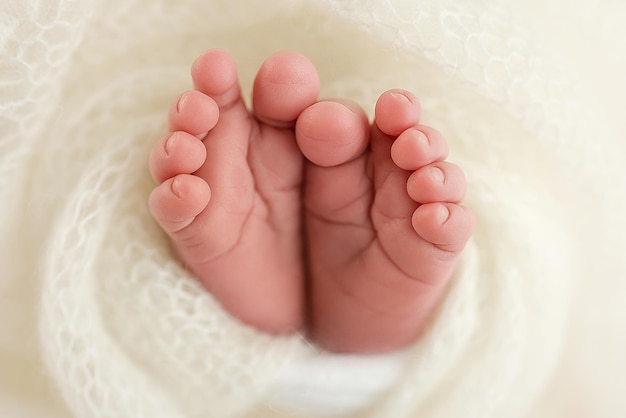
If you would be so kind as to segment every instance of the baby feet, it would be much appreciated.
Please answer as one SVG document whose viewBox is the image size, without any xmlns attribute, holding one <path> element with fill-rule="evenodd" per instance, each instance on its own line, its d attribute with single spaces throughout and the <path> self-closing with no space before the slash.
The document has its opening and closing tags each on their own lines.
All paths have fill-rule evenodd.
<svg viewBox="0 0 626 418">
<path fill-rule="evenodd" d="M 151 173 L 158 184 L 148 200 L 153 216 L 169 236 L 182 262 L 227 309 L 245 323 L 271 333 L 292 332 L 306 327 L 312 340 L 326 349 L 347 352 L 381 352 L 403 347 L 417 338 L 439 302 L 459 254 L 471 234 L 474 222 L 472 212 L 458 204 L 465 193 L 465 180 L 459 167 L 445 161 L 448 146 L 439 132 L 419 124 L 420 107 L 416 97 L 400 89 L 383 93 L 376 104 L 374 125 L 370 125 L 363 110 L 349 101 L 318 101 L 319 77 L 311 62 L 295 52 L 283 52 L 272 56 L 262 65 L 255 79 L 251 113 L 242 101 L 233 59 L 223 50 L 211 50 L 200 56 L 191 69 L 196 89 L 182 94 L 169 110 L 170 133 L 155 145 L 150 158 Z"/>
</svg>

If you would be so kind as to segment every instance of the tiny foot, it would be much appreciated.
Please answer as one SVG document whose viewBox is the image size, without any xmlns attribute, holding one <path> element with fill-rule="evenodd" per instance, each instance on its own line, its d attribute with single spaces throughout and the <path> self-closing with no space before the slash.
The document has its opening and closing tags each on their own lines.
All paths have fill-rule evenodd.
<svg viewBox="0 0 626 418">
<path fill-rule="evenodd" d="M 428 324 L 445 290 L 459 254 L 470 237 L 475 222 L 471 211 L 459 205 L 465 195 L 465 178 L 459 167 L 446 161 L 448 146 L 441 134 L 429 127 L 419 124 L 421 110 L 419 102 L 411 93 L 401 90 L 392 90 L 381 95 L 375 109 L 376 121 L 369 130 L 363 111 L 354 106 L 332 103 L 307 108 L 298 119 L 296 133 L 299 146 L 307 159 L 304 199 L 310 280 L 309 323 L 311 338 L 321 346 L 332 351 L 374 353 L 402 348 L 415 340 Z"/>
<path fill-rule="evenodd" d="M 298 330 L 303 325 L 303 273 L 301 256 L 300 217 L 300 190 L 303 160 L 295 141 L 293 126 L 301 112 L 316 101 L 319 91 L 319 78 L 312 64 L 301 55 L 293 52 L 283 52 L 270 57 L 261 67 L 256 78 L 253 95 L 254 110 L 249 112 L 242 100 L 234 61 L 225 51 L 217 49 L 208 51 L 198 58 L 190 70 L 196 89 L 182 94 L 173 104 L 169 113 L 170 133 L 155 145 L 150 158 L 151 173 L 158 184 L 148 200 L 151 213 L 169 237 L 180 259 L 224 307 L 243 322 L 270 333 L 284 333 Z"/>
</svg>

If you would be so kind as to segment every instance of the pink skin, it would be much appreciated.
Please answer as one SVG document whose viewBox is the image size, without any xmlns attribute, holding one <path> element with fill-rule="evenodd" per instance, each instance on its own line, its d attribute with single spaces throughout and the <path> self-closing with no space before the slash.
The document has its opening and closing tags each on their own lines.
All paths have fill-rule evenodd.
<svg viewBox="0 0 626 418">
<path fill-rule="evenodd" d="M 151 173 L 158 184 L 148 200 L 153 216 L 169 236 L 181 260 L 233 316 L 268 333 L 286 333 L 306 329 L 312 341 L 327 349 L 340 352 L 376 353 L 397 349 L 414 342 L 426 327 L 443 294 L 459 254 L 470 237 L 475 221 L 471 211 L 459 205 L 465 193 L 465 180 L 461 169 L 445 160 L 448 151 L 445 139 L 436 130 L 419 124 L 420 106 L 414 95 L 401 89 L 383 93 L 376 104 L 374 124 L 370 125 L 362 108 L 346 100 L 318 101 L 319 78 L 313 64 L 296 52 L 281 52 L 270 57 L 260 68 L 254 84 L 252 113 L 243 105 L 233 60 L 224 50 L 209 50 L 191 67 L 195 90 L 182 94 L 169 111 L 170 133 L 155 145 L 150 158 Z"/>
</svg>

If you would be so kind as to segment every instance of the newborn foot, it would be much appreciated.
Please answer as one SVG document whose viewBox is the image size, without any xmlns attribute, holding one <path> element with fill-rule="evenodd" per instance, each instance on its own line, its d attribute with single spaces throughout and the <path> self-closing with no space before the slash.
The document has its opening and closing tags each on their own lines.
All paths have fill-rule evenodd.
<svg viewBox="0 0 626 418">
<path fill-rule="evenodd" d="M 470 237 L 475 222 L 471 211 L 459 205 L 465 194 L 465 178 L 458 166 L 444 161 L 448 151 L 447 142 L 436 130 L 419 124 L 420 106 L 416 98 L 406 91 L 395 90 L 381 94 L 375 110 L 376 119 L 370 133 L 363 125 L 363 112 L 351 103 L 320 102 L 304 110 L 297 121 L 296 135 L 301 151 L 308 159 L 304 192 L 305 222 L 308 241 L 308 264 L 310 279 L 310 304 L 309 323 L 311 339 L 326 349 L 343 352 L 384 352 L 403 347 L 416 340 L 427 324 L 442 296 L 459 254 Z"/>
<path fill-rule="evenodd" d="M 151 172 L 158 185 L 151 194 L 149 204 L 153 216 L 169 236 L 177 253 L 186 266 L 221 303 L 232 314 L 248 324 L 270 333 L 280 333 L 298 330 L 303 325 L 303 295 L 304 281 L 301 256 L 301 184 L 303 160 L 294 138 L 293 125 L 301 112 L 316 101 L 319 91 L 319 78 L 312 64 L 301 55 L 290 52 L 279 53 L 268 59 L 259 70 L 254 86 L 253 112 L 249 112 L 242 100 L 234 60 L 223 50 L 209 50 L 198 59 L 191 68 L 195 89 L 181 95 L 171 108 L 169 115 L 170 133 L 155 145 L 150 160 Z"/>
</svg>

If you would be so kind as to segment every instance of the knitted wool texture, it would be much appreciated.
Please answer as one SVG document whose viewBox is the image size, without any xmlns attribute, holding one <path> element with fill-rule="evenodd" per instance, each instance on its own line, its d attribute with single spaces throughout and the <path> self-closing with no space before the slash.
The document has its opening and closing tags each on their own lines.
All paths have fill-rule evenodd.
<svg viewBox="0 0 626 418">
<path fill-rule="evenodd" d="M 561 397 L 592 392 L 582 402 L 600 416 L 625 406 L 586 387 L 554 389 L 567 376 L 581 377 L 568 364 L 595 357 L 583 342 L 591 325 L 579 332 L 578 296 L 590 280 L 625 277 L 615 255 L 626 248 L 618 231 L 624 229 L 624 176 L 618 167 L 625 153 L 612 124 L 595 117 L 579 98 L 590 92 L 558 71 L 559 64 L 575 58 L 559 36 L 543 41 L 551 22 L 533 19 L 542 8 L 537 1 L 524 6 L 503 2 L 426 0 L 212 1 L 8 0 L 0 8 L 0 269 L 0 368 L 0 415 L 32 417 L 262 417 L 308 415 L 300 411 L 278 412 L 269 404 L 278 374 L 317 354 L 300 336 L 270 337 L 244 326 L 224 312 L 216 301 L 178 264 L 164 236 L 147 211 L 146 199 L 153 185 L 147 170 L 147 154 L 164 129 L 164 118 L 170 102 L 180 91 L 190 88 L 188 65 L 205 49 L 218 46 L 228 49 L 238 62 L 243 91 L 249 92 L 256 69 L 265 57 L 280 49 L 298 49 L 319 68 L 325 97 L 349 96 L 370 110 L 381 91 L 398 86 L 416 92 L 424 104 L 424 121 L 440 129 L 450 140 L 452 160 L 464 167 L 469 185 L 467 202 L 477 215 L 477 227 L 443 303 L 425 337 L 408 349 L 403 370 L 387 391 L 366 400 L 367 407 L 349 412 L 354 417 L 479 417 L 566 416 Z M 626 16 L 624 6 L 607 0 L 602 6 L 587 7 L 588 19 L 613 14 L 592 38 L 610 43 L 609 29 L 618 30 L 618 16 Z M 331 406 L 364 382 L 337 383 L 333 395 L 319 400 Z M 604 296 L 607 282 L 584 306 L 595 310 Z M 598 77 L 589 66 L 572 75 Z M 572 353 L 572 340 L 581 345 Z"/>
</svg>

